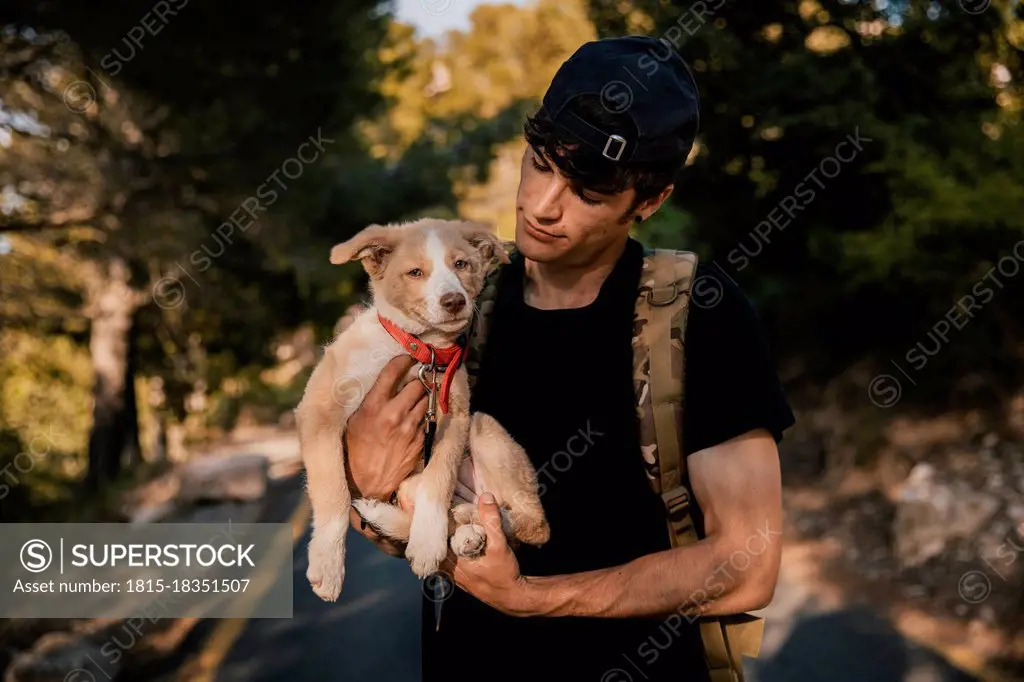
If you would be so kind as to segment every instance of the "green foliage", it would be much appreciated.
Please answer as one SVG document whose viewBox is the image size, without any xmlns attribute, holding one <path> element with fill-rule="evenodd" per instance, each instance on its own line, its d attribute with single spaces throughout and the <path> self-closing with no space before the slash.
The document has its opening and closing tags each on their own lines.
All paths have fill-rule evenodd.
<svg viewBox="0 0 1024 682">
<path fill-rule="evenodd" d="M 25 510 L 72 498 L 86 463 L 84 454 L 90 426 L 91 368 L 88 353 L 66 336 L 37 337 L 24 331 L 6 330 L 0 333 L 0 470 L 5 472 L 0 481 L 5 493 L 0 498 L 0 517 L 7 521 L 25 517 Z"/>
<path fill-rule="evenodd" d="M 211 397 L 211 405 L 206 418 L 207 427 L 226 433 L 238 425 L 240 417 L 246 412 L 248 417 L 261 423 L 277 423 L 297 406 L 301 399 L 313 368 L 309 366 L 302 369 L 287 381 L 282 383 L 272 381 L 251 370 L 241 373 L 232 384 L 238 388 L 231 392 L 223 390 L 215 392 Z"/>
<path fill-rule="evenodd" d="M 7 330 L 0 333 L 0 422 L 23 443 L 36 445 L 35 451 L 51 450 L 55 453 L 83 452 L 88 437 L 91 397 L 91 365 L 87 351 L 65 336 L 38 337 L 22 331 Z"/>
</svg>

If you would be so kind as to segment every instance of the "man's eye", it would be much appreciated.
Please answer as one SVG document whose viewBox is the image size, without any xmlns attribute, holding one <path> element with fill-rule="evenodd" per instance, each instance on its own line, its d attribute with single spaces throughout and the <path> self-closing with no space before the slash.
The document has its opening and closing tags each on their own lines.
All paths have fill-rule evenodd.
<svg viewBox="0 0 1024 682">
<path fill-rule="evenodd" d="M 550 172 L 551 170 L 549 166 L 539 164 L 536 158 L 532 158 L 532 162 L 535 169 L 541 172 Z"/>
<path fill-rule="evenodd" d="M 579 193 L 577 196 L 585 203 L 589 205 L 595 206 L 600 204 L 603 202 L 599 199 L 595 199 L 587 197 L 584 193 Z"/>
<path fill-rule="evenodd" d="M 407 272 L 407 275 L 413 278 L 420 278 L 423 274 L 422 270 L 418 268 L 415 268 Z"/>
</svg>

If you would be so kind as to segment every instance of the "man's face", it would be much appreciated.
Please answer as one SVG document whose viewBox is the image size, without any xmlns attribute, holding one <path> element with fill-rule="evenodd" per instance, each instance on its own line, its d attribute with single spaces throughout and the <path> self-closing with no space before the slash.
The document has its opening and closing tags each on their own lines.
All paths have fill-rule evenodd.
<svg viewBox="0 0 1024 682">
<path fill-rule="evenodd" d="M 585 192 L 579 196 L 551 161 L 528 146 L 524 154 L 521 167 L 521 178 L 516 201 L 516 246 L 525 257 L 535 261 L 564 263 L 585 262 L 593 254 L 601 251 L 611 243 L 621 240 L 628 232 L 632 224 L 633 212 L 628 213 L 634 194 L 633 188 L 614 195 Z"/>
</svg>

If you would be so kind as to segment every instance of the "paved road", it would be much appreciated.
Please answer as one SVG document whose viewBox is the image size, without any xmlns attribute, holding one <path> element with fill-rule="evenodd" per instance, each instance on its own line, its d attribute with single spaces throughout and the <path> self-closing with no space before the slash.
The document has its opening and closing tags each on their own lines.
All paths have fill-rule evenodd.
<svg viewBox="0 0 1024 682">
<path fill-rule="evenodd" d="M 420 682 L 419 622 L 421 587 L 405 561 L 385 555 L 359 534 L 350 531 L 346 579 L 340 599 L 331 605 L 313 595 L 306 578 L 306 547 L 310 538 L 308 528 L 293 553 L 294 619 L 252 619 L 225 660 L 217 677 L 217 682 L 340 682 L 355 680 L 370 682 Z M 271 511 L 275 521 L 283 521 L 299 502 L 302 483 L 296 479 L 286 483 Z"/>
<path fill-rule="evenodd" d="M 250 620 L 220 668 L 217 682 L 347 682 L 419 682 L 419 643 L 420 585 L 404 561 L 383 555 L 357 533 L 351 533 L 348 573 L 343 593 L 338 603 L 326 604 L 312 594 L 305 577 L 308 530 L 294 551 L 294 620 Z M 907 641 L 884 620 L 868 610 L 838 610 L 820 602 L 799 580 L 784 569 L 773 605 L 768 610 L 762 657 L 749 663 L 749 682 L 970 682 L 973 678 L 961 673 L 934 654 Z M 302 482 L 295 478 L 279 487 L 270 506 L 271 520 L 284 521 L 299 502 Z"/>
</svg>

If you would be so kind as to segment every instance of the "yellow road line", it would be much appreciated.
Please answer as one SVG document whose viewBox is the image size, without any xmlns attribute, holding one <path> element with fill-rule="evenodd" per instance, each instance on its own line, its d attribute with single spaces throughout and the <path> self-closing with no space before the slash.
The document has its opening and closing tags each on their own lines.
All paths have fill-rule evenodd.
<svg viewBox="0 0 1024 682">
<path fill-rule="evenodd" d="M 265 580 L 262 589 L 258 587 L 243 605 L 243 609 L 250 615 L 220 620 L 202 647 L 199 656 L 187 666 L 188 682 L 213 682 L 221 666 L 243 631 L 260 599 L 273 582 L 273 575 Z M 292 542 L 287 551 L 292 551 L 293 546 L 303 535 L 311 516 L 311 507 L 307 496 L 304 491 L 289 520 L 292 530 Z"/>
</svg>

